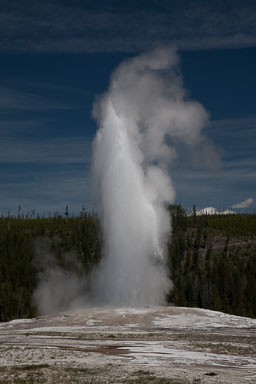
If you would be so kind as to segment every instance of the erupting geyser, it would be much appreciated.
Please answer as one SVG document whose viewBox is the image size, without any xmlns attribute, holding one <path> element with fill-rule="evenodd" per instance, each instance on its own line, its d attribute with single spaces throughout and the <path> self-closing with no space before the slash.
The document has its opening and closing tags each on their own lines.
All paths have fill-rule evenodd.
<svg viewBox="0 0 256 384">
<path fill-rule="evenodd" d="M 94 178 L 97 196 L 101 205 L 105 243 L 105 256 L 94 278 L 94 294 L 102 303 L 121 305 L 162 304 L 171 285 L 164 268 L 166 243 L 170 232 L 170 219 L 166 206 L 174 201 L 175 193 L 168 171 L 168 166 L 176 156 L 175 145 L 180 142 L 191 145 L 201 140 L 200 133 L 207 120 L 207 113 L 199 102 L 188 101 L 177 66 L 179 58 L 175 50 L 161 48 L 123 62 L 113 73 L 108 91 L 94 104 L 94 115 L 98 122 L 99 128 L 94 145 Z"/>
</svg>

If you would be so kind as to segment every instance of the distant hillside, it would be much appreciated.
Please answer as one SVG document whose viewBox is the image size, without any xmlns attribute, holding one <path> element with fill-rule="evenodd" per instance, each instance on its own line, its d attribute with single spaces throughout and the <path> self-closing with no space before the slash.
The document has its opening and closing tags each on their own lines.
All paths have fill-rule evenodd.
<svg viewBox="0 0 256 384">
<path fill-rule="evenodd" d="M 168 255 L 167 264 L 168 272 L 174 284 L 174 288 L 168 297 L 168 302 L 178 305 L 213 309 L 244 316 L 256 317 L 256 215 L 248 214 L 186 216 L 182 206 L 170 206 L 173 230 L 168 246 Z M 53 254 L 55 264 L 68 271 L 79 273 L 77 265 L 87 274 L 92 270 L 93 266 L 99 262 L 102 256 L 102 235 L 99 221 L 96 215 L 84 212 L 81 217 L 71 218 L 54 217 L 50 218 L 0 218 L 0 321 L 7 321 L 11 319 L 32 317 L 38 315 L 38 309 L 32 299 L 33 293 L 37 287 L 40 274 L 44 271 L 48 253 Z"/>
<path fill-rule="evenodd" d="M 169 301 L 181 306 L 191 306 L 212 309 L 243 316 L 256 317 L 256 214 L 206 215 L 194 215 L 187 217 L 181 206 L 171 206 L 170 210 L 172 218 L 173 234 L 169 246 L 169 255 L 168 260 L 170 275 L 174 283 L 174 288 L 169 297 Z"/>
</svg>

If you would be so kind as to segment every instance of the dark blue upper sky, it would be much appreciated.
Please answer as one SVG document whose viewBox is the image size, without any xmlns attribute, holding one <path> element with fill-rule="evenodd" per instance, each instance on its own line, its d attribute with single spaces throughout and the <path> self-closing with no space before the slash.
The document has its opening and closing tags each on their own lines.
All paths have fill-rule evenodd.
<svg viewBox="0 0 256 384">
<path fill-rule="evenodd" d="M 34 209 L 43 212 L 58 210 L 63 212 L 67 203 L 73 212 L 78 212 L 82 204 L 92 207 L 90 191 L 90 165 L 92 141 L 97 128 L 91 116 L 93 102 L 96 96 L 107 89 L 111 72 L 124 59 L 161 44 L 175 44 L 180 52 L 181 66 L 185 86 L 191 98 L 200 101 L 210 114 L 210 123 L 205 129 L 206 134 L 215 144 L 222 158 L 221 167 L 213 171 L 201 166 L 196 160 L 193 164 L 186 154 L 181 154 L 172 169 L 173 177 L 177 192 L 177 201 L 189 208 L 194 203 L 199 207 L 211 205 L 221 207 L 255 197 L 256 177 L 255 164 L 256 124 L 255 99 L 256 79 L 256 3 L 251 1 L 146 1 L 123 3 L 119 1 L 43 1 L 15 0 L 11 2 L 0 0 L 0 184 L 0 213 L 16 212 L 19 204 L 26 213 Z"/>
</svg>

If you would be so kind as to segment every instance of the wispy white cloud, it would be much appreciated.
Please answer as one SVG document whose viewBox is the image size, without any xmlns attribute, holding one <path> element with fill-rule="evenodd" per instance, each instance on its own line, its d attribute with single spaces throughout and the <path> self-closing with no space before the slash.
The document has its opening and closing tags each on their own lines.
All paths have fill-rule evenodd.
<svg viewBox="0 0 256 384">
<path fill-rule="evenodd" d="M 0 17 L 0 51 L 15 52 L 110 52 L 131 52 L 148 49 L 160 43 L 174 43 L 181 49 L 199 49 L 232 48 L 256 46 L 256 7 L 250 2 L 246 1 L 239 5 L 230 3 L 230 7 L 225 7 L 217 1 L 206 1 L 191 2 L 171 4 L 163 1 L 156 9 L 131 8 L 122 5 L 113 7 L 102 4 L 93 7 L 87 2 L 82 6 L 77 6 L 72 3 L 65 5 L 53 0 L 42 2 L 36 1 L 23 3 L 15 1 L 3 8 Z"/>
<path fill-rule="evenodd" d="M 209 125 L 207 129 L 207 133 L 213 140 L 218 145 L 223 147 L 223 155 L 227 161 L 233 161 L 231 162 L 240 161 L 243 159 L 247 161 L 250 160 L 256 162 L 255 144 L 256 140 L 256 116 L 252 116 L 247 118 L 248 117 L 237 119 L 229 119 L 212 121 Z"/>
<path fill-rule="evenodd" d="M 89 164 L 91 156 L 91 142 L 83 137 L 53 138 L 27 139 L 17 139 L 4 137 L 0 141 L 0 164 L 23 164 L 27 163 L 34 164 L 43 164 L 41 165 L 50 164 L 72 164 L 76 163 Z"/>
<path fill-rule="evenodd" d="M 253 198 L 249 198 L 245 200 L 244 200 L 239 203 L 231 205 L 232 208 L 238 209 L 247 208 L 251 206 L 253 204 L 254 200 Z"/>
<path fill-rule="evenodd" d="M 242 131 L 253 130 L 255 129 L 256 125 L 256 116 L 249 116 L 251 117 L 246 117 L 238 119 L 229 119 L 215 120 L 210 122 L 208 128 L 212 131 L 218 131 L 218 134 L 225 134 L 229 132 L 235 134 L 236 134 Z"/>
<path fill-rule="evenodd" d="M 65 204 L 69 204 L 72 210 L 78 212 L 82 204 L 92 205 L 92 201 L 90 193 L 90 174 L 91 142 L 83 137 L 42 138 L 31 137 L 18 139 L 6 134 L 1 136 L 0 145 L 0 165 L 1 169 L 0 188 L 0 212 L 7 212 L 20 204 L 25 212 L 30 211 L 33 207 L 41 211 L 64 210 Z M 231 120 L 213 121 L 208 129 L 212 134 L 214 141 L 218 135 L 222 135 L 220 142 L 224 143 L 225 147 L 223 151 L 222 166 L 218 169 L 210 169 L 202 166 L 203 161 L 200 162 L 200 152 L 196 161 L 191 161 L 191 156 L 185 156 L 181 150 L 174 167 L 171 171 L 177 191 L 177 200 L 190 207 L 194 202 L 198 208 L 211 205 L 221 209 L 228 206 L 249 196 L 255 200 L 256 178 L 255 129 L 256 118 L 251 117 L 238 120 Z M 196 150 L 200 151 L 200 147 Z"/>
<path fill-rule="evenodd" d="M 9 111 L 20 111 L 25 110 L 30 111 L 53 110 L 71 110 L 81 108 L 81 105 L 69 102 L 63 101 L 63 93 L 61 97 L 57 98 L 56 94 L 50 94 L 46 96 L 42 96 L 38 91 L 34 90 L 34 92 L 19 89 L 16 87 L 8 87 L 0 86 L 0 112 L 11 110 Z"/>
<path fill-rule="evenodd" d="M 17 127 L 17 122 L 9 122 L 3 133 L 1 123 L 0 138 L 0 214 L 10 211 L 14 212 L 16 206 L 21 205 L 24 212 L 30 212 L 34 208 L 40 212 L 57 211 L 63 212 L 66 204 L 70 205 L 70 211 L 78 213 L 82 204 L 91 205 L 90 196 L 90 174 L 91 142 L 88 138 L 75 136 L 67 137 L 60 137 L 56 138 L 31 135 L 18 137 L 7 131 L 13 123 L 15 134 Z M 33 120 L 20 122 L 23 129 L 29 123 L 34 124 Z"/>
<path fill-rule="evenodd" d="M 177 199 L 187 205 L 193 200 L 198 207 L 211 206 L 215 206 L 219 209 L 230 206 L 231 203 L 242 200 L 249 195 L 253 199 L 255 195 L 256 185 L 256 155 L 255 151 L 256 133 L 256 117 L 250 117 L 236 120 L 222 120 L 212 121 L 207 128 L 207 135 L 211 137 L 222 154 L 222 163 L 220 168 L 212 171 L 202 166 L 203 161 L 199 162 L 194 162 L 187 156 L 185 156 L 181 153 L 177 161 L 176 166 L 172 171 L 177 191 Z M 186 192 L 189 184 L 189 196 Z"/>
<path fill-rule="evenodd" d="M 33 207 L 38 212 L 52 213 L 56 210 L 64 214 L 66 204 L 69 208 L 70 213 L 79 213 L 82 205 L 84 204 L 89 208 L 93 208 L 90 196 L 90 182 L 89 175 L 77 170 L 73 168 L 68 171 L 64 168 L 54 169 L 54 171 L 36 169 L 30 176 L 30 180 L 24 179 L 19 180 L 19 169 L 12 172 L 12 181 L 0 179 L 0 214 L 6 214 L 10 212 L 17 215 L 18 206 L 20 205 L 23 213 L 31 213 Z"/>
</svg>

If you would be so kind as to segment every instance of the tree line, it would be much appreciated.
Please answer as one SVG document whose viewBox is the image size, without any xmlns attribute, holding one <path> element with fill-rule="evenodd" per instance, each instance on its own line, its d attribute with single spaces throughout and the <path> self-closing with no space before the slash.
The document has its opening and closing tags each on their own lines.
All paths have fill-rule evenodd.
<svg viewBox="0 0 256 384">
<path fill-rule="evenodd" d="M 166 264 L 170 278 L 173 282 L 173 288 L 167 298 L 168 303 L 180 306 L 186 306 L 212 309 L 243 316 L 256 317 L 256 214 L 211 215 L 197 216 L 195 210 L 191 216 L 187 216 L 185 210 L 179 205 L 169 206 L 172 230 L 168 244 L 168 253 Z M 27 217 L 19 213 L 17 217 L 0 217 L 0 321 L 6 321 L 16 318 L 30 318 L 38 315 L 38 310 L 33 300 L 33 293 L 37 287 L 39 276 L 44 267 L 44 254 L 37 256 L 37 245 L 47 244 L 48 251 L 54 254 L 58 265 L 67 270 L 75 269 L 78 263 L 88 275 L 94 266 L 101 260 L 103 247 L 103 239 L 100 221 L 95 213 L 89 213 L 83 208 L 79 217 L 69 217 L 67 206 L 65 216 L 55 215 L 46 218 L 33 214 Z M 65 257 L 69 251 L 73 259 Z"/>
<path fill-rule="evenodd" d="M 46 253 L 37 254 L 37 248 L 47 244 L 47 252 L 54 254 L 55 258 L 55 263 L 66 270 L 75 269 L 79 263 L 87 274 L 91 271 L 94 265 L 98 263 L 101 257 L 102 243 L 102 236 L 100 224 L 96 213 L 84 213 L 78 217 L 64 217 L 59 216 L 48 218 L 42 218 L 38 215 L 37 218 L 29 218 L 15 217 L 0 218 L 0 321 L 6 321 L 16 318 L 29 318 L 38 315 L 38 311 L 33 299 L 33 293 L 37 287 L 39 276 L 46 263 L 42 258 L 46 257 Z M 74 261 L 65 256 L 70 252 Z"/>
<path fill-rule="evenodd" d="M 256 317 L 256 214 L 208 215 L 196 216 L 196 212 L 187 218 L 185 211 L 180 205 L 170 207 L 173 231 L 169 245 L 168 264 L 170 277 L 175 285 L 167 300 L 179 306 L 188 306 L 211 309 L 242 316 Z"/>
</svg>

